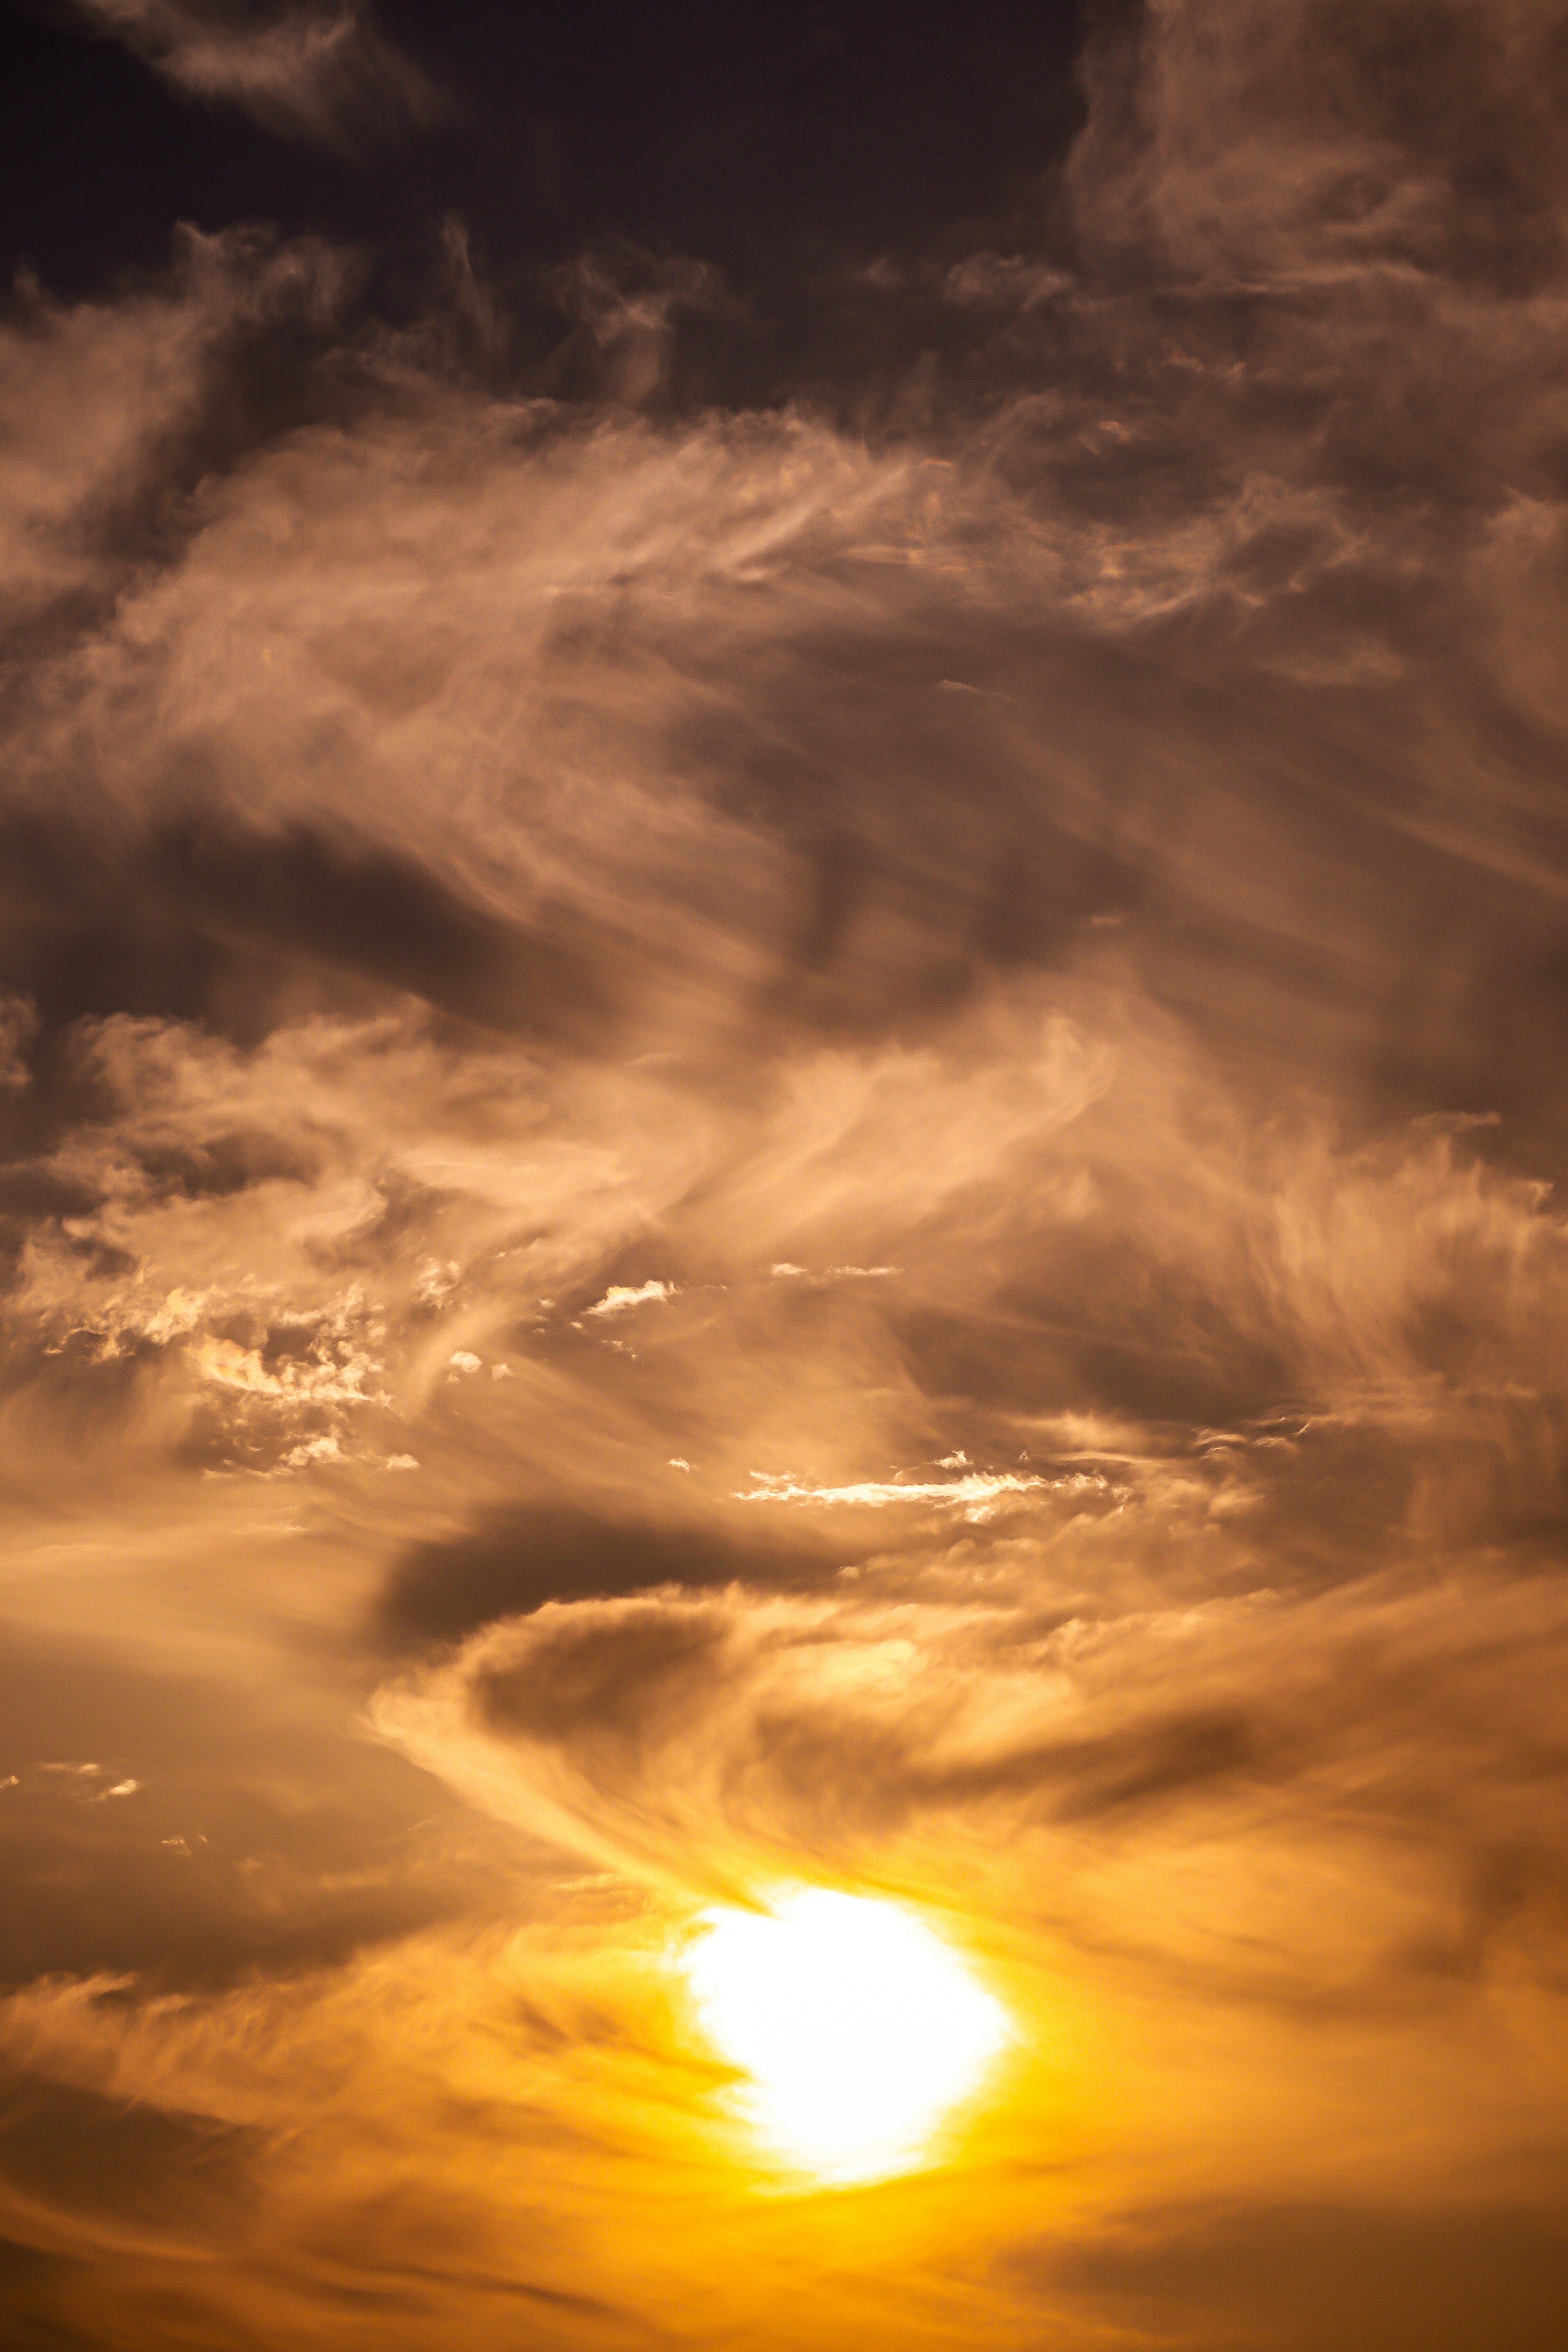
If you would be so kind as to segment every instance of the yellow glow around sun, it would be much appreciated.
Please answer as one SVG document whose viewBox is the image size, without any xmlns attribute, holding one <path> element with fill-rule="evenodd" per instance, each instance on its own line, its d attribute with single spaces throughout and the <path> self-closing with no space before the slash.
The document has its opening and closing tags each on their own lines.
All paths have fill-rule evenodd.
<svg viewBox="0 0 1568 2352">
<path fill-rule="evenodd" d="M 750 2081 L 742 2104 L 754 2129 L 782 2155 L 825 2179 L 845 2182 L 877 2179 L 915 2166 L 946 2111 L 978 2086 L 988 2063 L 1011 2035 L 1007 2016 L 952 1952 L 917 1919 L 889 1903 L 806 1887 L 781 1898 L 766 1915 L 719 1907 L 702 1914 L 703 1931 L 684 1961 L 704 2030 Z"/>
</svg>

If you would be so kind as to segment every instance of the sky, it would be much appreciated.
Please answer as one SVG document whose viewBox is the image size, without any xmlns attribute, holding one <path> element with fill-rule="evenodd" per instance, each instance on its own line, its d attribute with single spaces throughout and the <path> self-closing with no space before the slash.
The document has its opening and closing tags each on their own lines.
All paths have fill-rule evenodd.
<svg viewBox="0 0 1568 2352">
<path fill-rule="evenodd" d="M 1568 15 L 1559 0 L 1093 0 L 1093 5 L 493 7 L 473 0 L 4 0 L 0 40 L 0 2333 L 28 2352 L 1552 2352 L 1568 2336 Z M 901 2073 L 900 1953 L 968 1989 L 984 2063 L 883 2166 L 836 2171 L 782 2143 L 710 1980 L 793 1916 L 869 1920 L 870 1996 Z M 818 1977 L 785 1968 L 762 2021 Z"/>
</svg>

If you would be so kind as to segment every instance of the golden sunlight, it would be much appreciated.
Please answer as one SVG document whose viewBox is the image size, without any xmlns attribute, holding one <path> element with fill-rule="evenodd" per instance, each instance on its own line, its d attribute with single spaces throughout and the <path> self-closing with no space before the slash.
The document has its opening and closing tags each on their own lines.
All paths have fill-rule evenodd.
<svg viewBox="0 0 1568 2352">
<path fill-rule="evenodd" d="M 889 1903 L 805 1887 L 784 1896 L 765 1915 L 717 1906 L 702 1914 L 704 1930 L 684 1963 L 703 2026 L 715 2043 L 750 2080 L 742 2109 L 758 2134 L 785 2158 L 830 2181 L 865 2181 L 912 2168 L 921 2160 L 940 2121 L 956 2103 L 974 2091 L 1011 2031 L 1005 2013 L 951 1950 L 917 1919 Z"/>
</svg>

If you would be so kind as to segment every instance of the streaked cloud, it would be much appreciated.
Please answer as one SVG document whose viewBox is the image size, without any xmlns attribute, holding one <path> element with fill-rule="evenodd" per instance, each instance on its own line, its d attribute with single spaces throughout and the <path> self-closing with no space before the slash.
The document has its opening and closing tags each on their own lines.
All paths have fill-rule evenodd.
<svg viewBox="0 0 1568 2352">
<path fill-rule="evenodd" d="M 893 1503 L 931 1501 L 962 1507 L 967 1517 L 984 1517 L 1000 1497 L 1038 1490 L 1046 1482 L 1038 1476 L 975 1472 L 938 1482 L 904 1478 L 830 1487 L 799 1484 L 784 1474 L 753 1473 L 754 1485 L 738 1497 L 744 1500 L 859 1504 L 879 1508 Z"/>
</svg>

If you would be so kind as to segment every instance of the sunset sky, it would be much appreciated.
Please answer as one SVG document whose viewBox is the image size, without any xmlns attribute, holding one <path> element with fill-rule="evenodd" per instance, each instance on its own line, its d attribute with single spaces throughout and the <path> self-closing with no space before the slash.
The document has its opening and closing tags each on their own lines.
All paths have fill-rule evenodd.
<svg viewBox="0 0 1568 2352">
<path fill-rule="evenodd" d="M 5 2352 L 1560 2352 L 1568 2318 L 1568 0 L 1155 0 L 538 6 L 526 0 L 0 0 L 0 2341 Z"/>
</svg>

